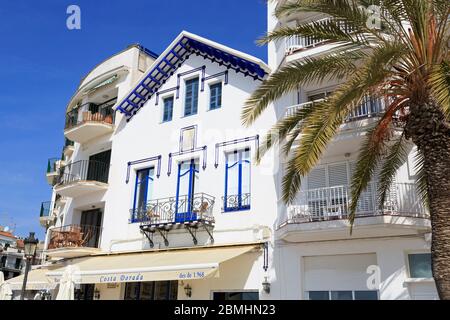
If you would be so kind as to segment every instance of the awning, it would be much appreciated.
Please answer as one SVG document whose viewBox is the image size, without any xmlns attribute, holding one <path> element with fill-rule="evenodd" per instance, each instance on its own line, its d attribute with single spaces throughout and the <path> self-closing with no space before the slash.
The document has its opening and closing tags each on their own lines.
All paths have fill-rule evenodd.
<svg viewBox="0 0 450 320">
<path fill-rule="evenodd" d="M 164 251 L 160 251 L 136 253 L 125 253 L 119 254 L 94 256 L 70 260 L 65 265 L 48 271 L 46 275 L 50 278 L 50 282 L 58 282 L 64 272 L 65 266 L 70 264 L 75 268 L 74 279 L 75 283 L 107 283 L 130 282 L 152 281 L 173 280 L 191 280 L 215 277 L 219 277 L 219 267 L 221 263 L 239 256 L 260 247 L 260 245 L 249 245 L 218 247 L 201 248 L 191 249 L 173 249 Z"/>
<path fill-rule="evenodd" d="M 29 270 L 27 281 L 26 290 L 41 290 L 46 289 L 50 290 L 55 288 L 59 284 L 52 281 L 45 274 L 50 270 L 43 268 L 39 269 Z M 24 274 L 19 276 L 15 277 L 5 281 L 10 284 L 11 290 L 21 290 L 23 284 Z"/>
</svg>

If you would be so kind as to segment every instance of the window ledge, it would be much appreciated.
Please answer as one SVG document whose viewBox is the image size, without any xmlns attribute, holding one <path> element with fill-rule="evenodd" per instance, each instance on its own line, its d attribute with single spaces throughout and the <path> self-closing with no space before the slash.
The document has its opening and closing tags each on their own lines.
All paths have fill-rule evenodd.
<svg viewBox="0 0 450 320">
<path fill-rule="evenodd" d="M 434 283 L 434 279 L 432 278 L 406 278 L 404 282 L 404 283 L 408 285 L 408 284 L 421 283 Z"/>
</svg>

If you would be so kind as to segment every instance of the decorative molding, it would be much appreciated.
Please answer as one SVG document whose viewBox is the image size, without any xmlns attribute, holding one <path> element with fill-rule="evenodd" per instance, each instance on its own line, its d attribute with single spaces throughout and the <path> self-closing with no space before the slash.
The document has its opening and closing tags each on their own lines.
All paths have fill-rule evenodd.
<svg viewBox="0 0 450 320">
<path fill-rule="evenodd" d="M 161 160 L 162 156 L 160 155 L 152 157 L 129 162 L 128 161 L 127 166 L 126 183 L 127 185 L 130 179 L 130 174 L 131 166 L 138 164 L 140 164 L 150 162 L 157 161 L 157 178 L 161 177 L 160 176 L 161 168 Z"/>
<path fill-rule="evenodd" d="M 235 144 L 238 144 L 255 140 L 255 148 L 256 152 L 258 152 L 259 146 L 259 135 L 255 135 L 255 136 L 248 137 L 237 139 L 227 141 L 219 143 L 216 143 L 215 148 L 215 168 L 217 168 L 219 164 L 219 149 L 222 147 Z"/>
</svg>

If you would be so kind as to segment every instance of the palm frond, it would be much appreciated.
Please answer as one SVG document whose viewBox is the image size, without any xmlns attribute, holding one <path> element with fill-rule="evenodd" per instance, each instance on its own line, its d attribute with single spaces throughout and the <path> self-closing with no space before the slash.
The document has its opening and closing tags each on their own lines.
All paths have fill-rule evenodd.
<svg viewBox="0 0 450 320">
<path fill-rule="evenodd" d="M 424 157 L 420 150 L 418 150 L 415 156 L 414 163 L 414 168 L 417 174 L 416 183 L 416 190 L 419 196 L 422 203 L 425 207 L 429 209 L 429 197 L 428 190 L 427 175 L 425 170 L 424 161 Z"/>
<path fill-rule="evenodd" d="M 382 167 L 379 174 L 378 185 L 378 201 L 381 206 L 385 203 L 386 197 L 391 187 L 396 173 L 402 164 L 404 164 L 407 159 L 408 143 L 403 132 L 397 140 L 392 146 L 388 147 L 387 154 L 383 162 Z"/>
<path fill-rule="evenodd" d="M 332 53 L 319 57 L 306 58 L 300 61 L 296 61 L 288 64 L 274 73 L 267 79 L 262 82 L 258 89 L 255 90 L 247 101 L 242 111 L 241 117 L 243 124 L 247 126 L 253 123 L 269 104 L 287 93 L 297 89 L 299 85 L 303 85 L 311 83 L 320 83 L 326 79 L 328 80 L 339 79 L 351 74 L 357 69 L 355 62 L 363 57 L 364 53 L 356 51 L 348 52 Z"/>
<path fill-rule="evenodd" d="M 450 61 L 444 61 L 439 65 L 435 66 L 430 76 L 429 81 L 430 87 L 433 95 L 446 116 L 447 119 L 450 119 Z"/>
<path fill-rule="evenodd" d="M 329 41 L 335 43 L 346 43 L 357 44 L 362 48 L 369 45 L 369 40 L 365 34 L 354 32 L 351 33 L 344 30 L 341 26 L 343 22 L 334 20 L 330 20 L 325 22 L 317 21 L 293 27 L 282 27 L 269 33 L 265 36 L 258 40 L 258 44 L 262 45 L 270 42 L 284 39 L 288 37 L 299 36 L 311 37 L 318 40 Z"/>
<path fill-rule="evenodd" d="M 260 146 L 257 152 L 258 156 L 256 160 L 258 164 L 263 156 L 276 144 L 283 140 L 295 129 L 299 130 L 300 125 L 302 121 L 310 115 L 314 110 L 315 104 L 311 103 L 306 105 L 303 107 L 296 110 L 292 115 L 285 117 L 281 119 L 269 130 L 260 144 Z"/>
</svg>

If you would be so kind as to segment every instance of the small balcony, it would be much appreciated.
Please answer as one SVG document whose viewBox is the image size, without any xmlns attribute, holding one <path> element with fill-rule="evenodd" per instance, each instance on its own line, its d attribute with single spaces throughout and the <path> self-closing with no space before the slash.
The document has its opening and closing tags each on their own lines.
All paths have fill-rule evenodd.
<svg viewBox="0 0 450 320">
<path fill-rule="evenodd" d="M 54 203 L 52 202 L 43 202 L 41 203 L 40 214 L 40 218 L 39 218 L 41 226 L 45 227 L 46 228 L 50 227 L 55 221 L 54 210 Z"/>
<path fill-rule="evenodd" d="M 96 226 L 88 225 L 77 225 L 73 224 L 51 229 L 50 230 L 49 241 L 46 252 L 47 255 L 53 258 L 70 258 L 87 255 L 98 253 L 100 253 L 99 244 L 101 233 L 101 228 Z"/>
<path fill-rule="evenodd" d="M 251 194 L 249 193 L 242 193 L 244 194 L 232 195 L 227 195 L 226 197 L 222 197 L 222 204 L 223 202 L 222 212 L 228 212 L 241 211 L 250 210 L 251 205 Z"/>
<path fill-rule="evenodd" d="M 287 241 L 295 242 L 343 239 L 349 237 L 349 228 L 348 217 L 351 199 L 349 186 L 337 186 L 333 187 L 316 189 L 299 192 L 295 202 L 287 208 L 287 220 L 280 224 L 277 230 L 279 237 Z M 390 236 L 415 234 L 427 231 L 430 227 L 429 215 L 418 196 L 414 184 L 398 183 L 393 185 L 382 207 L 377 206 L 377 186 L 372 182 L 362 194 L 358 202 L 353 233 L 353 237 L 359 238 L 364 237 Z"/>
<path fill-rule="evenodd" d="M 49 159 L 48 160 L 46 174 L 47 182 L 52 186 L 54 186 L 58 177 L 60 168 L 64 163 L 61 159 L 57 158 L 51 158 Z"/>
<path fill-rule="evenodd" d="M 363 102 L 352 111 L 345 121 L 345 122 L 349 122 L 361 120 L 380 116 L 385 109 L 385 105 L 383 101 L 379 99 L 376 99 L 368 96 L 364 98 Z M 325 101 L 322 99 L 318 100 L 315 100 L 288 107 L 286 110 L 285 115 L 286 117 L 294 115 L 297 111 L 309 105 L 313 105 Z"/>
<path fill-rule="evenodd" d="M 310 36 L 301 36 L 297 36 L 289 37 L 285 39 L 285 53 L 287 56 L 291 55 L 300 51 L 304 51 L 327 43 L 327 40 L 317 38 Z M 352 33 L 354 30 L 351 25 L 344 21 L 338 21 L 339 28 L 343 31 L 347 33 Z M 313 22 L 323 25 L 327 25 L 332 21 L 336 21 L 332 18 L 324 18 Z"/>
<path fill-rule="evenodd" d="M 214 208 L 215 198 L 205 193 L 196 193 L 189 197 L 187 195 L 176 197 L 163 198 L 149 201 L 146 205 L 141 208 L 131 209 L 130 223 L 140 222 L 140 228 L 147 236 L 150 241 L 151 246 L 153 246 L 153 234 L 159 231 L 167 247 L 169 244 L 167 234 L 170 230 L 184 227 L 192 235 L 194 244 L 197 244 L 196 231 L 199 228 L 204 228 L 212 238 L 211 230 L 214 226 L 213 206 Z"/>
<path fill-rule="evenodd" d="M 83 143 L 104 135 L 112 133 L 114 130 L 114 122 L 115 112 L 112 108 L 118 99 L 113 99 L 101 104 L 88 103 L 75 108 L 66 114 L 66 117 L 64 133 L 66 138 L 74 142 Z"/>
<path fill-rule="evenodd" d="M 81 160 L 65 166 L 61 168 L 57 179 L 57 183 L 55 186 L 55 191 L 62 196 L 71 198 L 98 191 L 105 191 L 108 187 L 109 163 L 91 160 Z"/>
<path fill-rule="evenodd" d="M 65 142 L 63 150 L 63 152 L 65 159 L 67 159 L 71 157 L 74 151 L 74 142 L 66 138 L 65 137 Z"/>
</svg>

